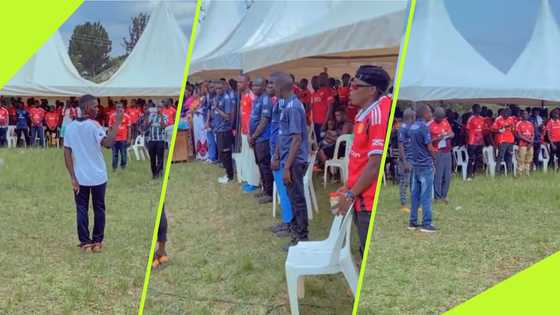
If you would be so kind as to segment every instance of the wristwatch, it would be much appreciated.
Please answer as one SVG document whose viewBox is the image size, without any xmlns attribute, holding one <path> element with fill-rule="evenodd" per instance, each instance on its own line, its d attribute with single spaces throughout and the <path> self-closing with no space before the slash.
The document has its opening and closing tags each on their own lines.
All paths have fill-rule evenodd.
<svg viewBox="0 0 560 315">
<path fill-rule="evenodd" d="M 353 193 L 351 192 L 353 191 L 348 190 L 350 191 L 347 191 L 344 195 L 347 200 L 354 201 L 355 197 Z"/>
</svg>

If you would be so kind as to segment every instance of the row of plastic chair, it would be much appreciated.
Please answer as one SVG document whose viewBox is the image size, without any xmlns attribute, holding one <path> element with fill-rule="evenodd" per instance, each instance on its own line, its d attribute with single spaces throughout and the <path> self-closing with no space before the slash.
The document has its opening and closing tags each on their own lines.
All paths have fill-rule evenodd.
<svg viewBox="0 0 560 315">
<path fill-rule="evenodd" d="M 8 148 L 16 148 L 17 146 L 17 138 L 15 130 L 16 129 L 14 125 L 10 125 L 7 129 L 6 137 L 7 145 Z M 43 141 L 44 139 L 42 146 L 46 148 L 47 146 L 48 139 L 47 139 L 45 130 L 43 130 Z M 23 143 L 24 147 L 27 147 L 28 144 L 24 140 Z M 38 135 L 34 140 L 37 141 L 40 139 Z M 56 146 L 59 147 L 59 142 L 57 138 Z"/>
</svg>

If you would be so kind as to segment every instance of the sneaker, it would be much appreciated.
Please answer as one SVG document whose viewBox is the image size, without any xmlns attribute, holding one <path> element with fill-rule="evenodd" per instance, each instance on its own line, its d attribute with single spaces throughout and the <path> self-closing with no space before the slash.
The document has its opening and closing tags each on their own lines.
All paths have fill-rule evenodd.
<svg viewBox="0 0 560 315">
<path fill-rule="evenodd" d="M 410 230 L 416 230 L 419 226 L 418 224 L 414 223 L 409 223 L 408 227 L 406 227 Z"/>
<path fill-rule="evenodd" d="M 434 226 L 430 225 L 423 225 L 420 229 L 421 232 L 429 233 L 433 233 L 437 231 L 437 230 Z"/>
<path fill-rule="evenodd" d="M 270 231 L 272 231 L 274 233 L 279 232 L 277 231 L 289 230 L 289 225 L 285 223 L 280 223 L 271 227 L 270 226 Z"/>
<path fill-rule="evenodd" d="M 90 252 L 92 248 L 92 244 L 86 243 L 82 243 L 77 246 L 83 251 L 86 252 Z"/>
<path fill-rule="evenodd" d="M 259 188 L 258 187 L 247 184 L 246 186 L 242 187 L 243 191 L 246 193 L 250 193 L 255 191 Z"/>
<path fill-rule="evenodd" d="M 102 244 L 103 243 L 94 243 L 93 245 L 92 243 L 91 251 L 94 253 L 99 253 L 101 252 L 103 247 Z"/>
<path fill-rule="evenodd" d="M 309 240 L 306 236 L 306 238 L 299 239 L 292 238 L 292 240 L 287 244 L 283 247 L 283 250 L 287 252 L 288 252 L 290 247 L 295 246 L 301 241 L 307 241 Z"/>
<path fill-rule="evenodd" d="M 405 213 L 410 213 L 410 207 L 409 209 L 406 205 L 402 205 L 400 209 Z"/>
<path fill-rule="evenodd" d="M 258 199 L 258 203 L 261 204 L 265 204 L 274 202 L 273 201 L 273 200 L 272 196 L 266 195 L 264 195 L 264 196 Z"/>
<path fill-rule="evenodd" d="M 287 230 L 281 230 L 274 232 L 275 235 L 280 238 L 284 238 L 289 236 L 293 236 L 292 235 L 290 231 L 286 229 Z"/>
<path fill-rule="evenodd" d="M 218 178 L 218 182 L 221 184 L 226 184 L 231 182 L 232 180 L 227 177 L 227 175 L 223 175 L 225 176 Z"/>
</svg>

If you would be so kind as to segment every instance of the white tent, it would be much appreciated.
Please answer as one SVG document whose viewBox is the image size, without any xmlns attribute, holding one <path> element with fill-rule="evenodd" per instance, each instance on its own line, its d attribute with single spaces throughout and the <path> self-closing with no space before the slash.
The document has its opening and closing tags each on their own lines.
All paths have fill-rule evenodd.
<svg viewBox="0 0 560 315">
<path fill-rule="evenodd" d="M 298 29 L 281 33 L 279 27 L 271 31 L 265 36 L 270 40 L 263 39 L 241 50 L 243 58 L 242 63 L 246 72 L 269 72 L 276 69 L 288 70 L 295 74 L 306 75 L 315 74 L 327 66 L 330 74 L 339 75 L 364 63 L 374 63 L 384 66 L 392 73 L 398 56 L 398 50 L 405 25 L 406 11 L 406 1 L 398 0 L 346 1 L 333 0 L 329 1 L 321 1 L 322 6 L 317 6 L 317 2 L 309 8 L 314 18 L 308 19 L 310 23 Z"/>
<path fill-rule="evenodd" d="M 149 21 L 141 37 L 133 50 L 119 69 L 111 78 L 97 87 L 95 93 L 96 95 L 111 96 L 175 96 L 180 94 L 187 53 L 188 42 L 176 19 L 165 2 L 161 1 L 151 14 Z"/>
<path fill-rule="evenodd" d="M 34 96 L 54 97 L 57 96 L 79 96 L 87 93 L 91 93 L 91 87 L 95 84 L 82 78 L 72 63 L 67 53 L 67 49 L 59 32 L 57 30 L 39 51 L 37 51 L 31 58 L 0 91 L 1 95 Z"/>
<path fill-rule="evenodd" d="M 514 10 L 520 12 L 520 17 L 510 22 L 522 27 L 528 32 L 526 41 L 520 33 L 513 37 L 509 36 L 515 29 L 514 25 L 483 30 L 473 35 L 473 29 L 466 28 L 457 23 L 457 8 L 453 8 L 454 1 L 427 0 L 418 2 L 410 36 L 406 62 L 404 66 L 399 98 L 414 101 L 475 101 L 511 102 L 530 104 L 541 101 L 560 101 L 560 77 L 558 73 L 560 62 L 558 55 L 560 48 L 560 37 L 559 24 L 556 20 L 549 0 L 529 1 L 516 1 Z M 477 0 L 468 4 L 480 6 L 480 10 L 492 10 L 487 2 Z M 493 19 L 504 19 L 503 14 L 509 15 L 514 11 L 504 8 L 502 15 L 489 13 Z M 469 12 L 461 12 L 465 18 L 485 24 L 474 16 L 464 16 Z M 536 23 L 531 18 L 532 9 L 535 13 Z M 509 6 L 515 2 L 501 2 Z M 511 42 L 522 39 L 521 43 Z M 521 49 L 511 48 L 517 46 Z"/>
</svg>

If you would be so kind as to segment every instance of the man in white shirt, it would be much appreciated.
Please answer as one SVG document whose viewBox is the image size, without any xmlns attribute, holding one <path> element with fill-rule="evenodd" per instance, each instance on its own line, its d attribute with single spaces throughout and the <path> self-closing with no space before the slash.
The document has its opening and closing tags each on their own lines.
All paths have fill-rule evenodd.
<svg viewBox="0 0 560 315">
<path fill-rule="evenodd" d="M 98 112 L 98 99 L 91 95 L 83 95 L 78 102 L 82 116 L 73 121 L 65 128 L 64 139 L 64 155 L 66 167 L 70 176 L 73 190 L 75 194 L 75 200 L 77 212 L 77 231 L 80 242 L 79 246 L 83 251 L 101 252 L 105 223 L 105 193 L 108 177 L 102 147 L 111 148 L 115 141 L 115 137 L 123 118 L 123 110 L 116 112 L 114 123 L 106 135 L 104 128 L 95 120 Z M 94 216 L 93 234 L 90 238 L 88 212 L 90 193 L 92 197 Z"/>
</svg>

